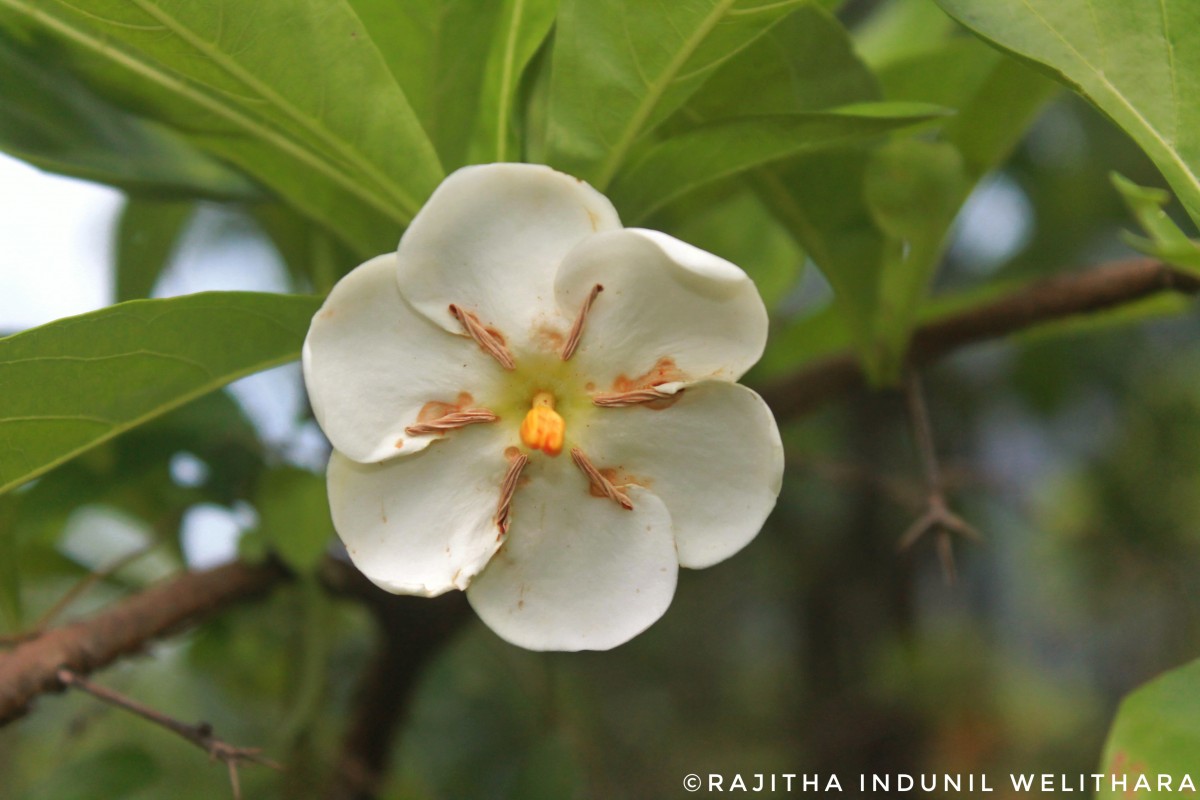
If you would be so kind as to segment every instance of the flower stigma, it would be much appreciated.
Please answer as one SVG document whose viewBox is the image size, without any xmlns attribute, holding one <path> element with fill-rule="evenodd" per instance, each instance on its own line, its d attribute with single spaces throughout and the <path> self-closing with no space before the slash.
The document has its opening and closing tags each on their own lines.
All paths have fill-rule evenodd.
<svg viewBox="0 0 1200 800">
<path fill-rule="evenodd" d="M 558 456 L 563 448 L 565 429 L 565 420 L 555 409 L 555 399 L 552 393 L 545 391 L 538 391 L 533 398 L 532 406 L 525 416 L 520 428 L 520 436 L 523 443 L 532 449 L 542 451 L 551 456 Z"/>
</svg>

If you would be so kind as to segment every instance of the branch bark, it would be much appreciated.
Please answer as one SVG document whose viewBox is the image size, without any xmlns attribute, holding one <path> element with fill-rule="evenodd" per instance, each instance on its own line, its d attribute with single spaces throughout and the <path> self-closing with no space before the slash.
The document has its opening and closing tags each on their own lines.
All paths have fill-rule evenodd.
<svg viewBox="0 0 1200 800">
<path fill-rule="evenodd" d="M 64 669 L 79 675 L 85 675 L 102 668 L 122 657 L 142 651 L 149 642 L 193 625 L 217 610 L 266 591 L 285 577 L 284 570 L 274 565 L 255 566 L 233 563 L 209 570 L 188 573 L 151 587 L 118 603 L 90 618 L 49 631 L 0 655 L 0 725 L 22 716 L 39 694 L 65 689 L 57 672 Z"/>
<path fill-rule="evenodd" d="M 1190 295 L 1200 294 L 1200 278 L 1151 259 L 1131 259 L 1077 273 L 1061 275 L 1031 283 L 993 301 L 924 324 L 915 331 L 906 359 L 911 366 L 922 366 L 966 345 L 1003 337 L 1048 322 L 1115 308 L 1161 293 L 1172 292 Z M 866 378 L 854 353 L 843 353 L 818 361 L 802 371 L 761 388 L 760 392 L 780 420 L 810 413 L 837 397 L 866 387 Z"/>
</svg>

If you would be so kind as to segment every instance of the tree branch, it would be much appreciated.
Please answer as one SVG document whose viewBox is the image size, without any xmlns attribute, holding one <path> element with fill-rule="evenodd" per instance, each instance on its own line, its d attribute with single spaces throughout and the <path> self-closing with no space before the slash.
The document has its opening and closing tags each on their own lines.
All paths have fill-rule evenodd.
<svg viewBox="0 0 1200 800">
<path fill-rule="evenodd" d="M 117 659 L 143 650 L 147 643 L 191 625 L 217 610 L 238 601 L 264 592 L 287 575 L 281 568 L 273 565 L 256 566 L 234 563 L 205 571 L 189 572 L 149 588 L 120 602 L 88 619 L 49 631 L 0 655 L 0 725 L 22 716 L 39 694 L 64 689 L 58 673 L 64 669 L 79 675 L 85 675 L 109 665 Z"/>
<path fill-rule="evenodd" d="M 915 330 L 906 359 L 910 366 L 922 366 L 966 345 L 1006 336 L 1044 323 L 1119 307 L 1156 294 L 1170 292 L 1192 295 L 1200 293 L 1200 278 L 1151 259 L 1131 259 L 1102 266 L 1085 272 L 1062 275 L 1037 281 L 990 302 L 924 324 Z M 843 353 L 820 360 L 801 371 L 761 388 L 761 394 L 781 420 L 810 413 L 836 397 L 866 387 L 866 378 L 854 353 Z"/>
</svg>

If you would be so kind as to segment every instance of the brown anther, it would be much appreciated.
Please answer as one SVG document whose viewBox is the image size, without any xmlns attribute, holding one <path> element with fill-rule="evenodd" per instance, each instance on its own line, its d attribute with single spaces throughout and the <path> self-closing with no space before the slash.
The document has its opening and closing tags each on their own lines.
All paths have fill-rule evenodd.
<svg viewBox="0 0 1200 800">
<path fill-rule="evenodd" d="M 599 393 L 592 396 L 592 401 L 594 405 L 602 407 L 624 407 L 644 404 L 675 397 L 676 393 L 669 393 L 653 387 L 649 387 L 625 392 L 617 392 Z"/>
<path fill-rule="evenodd" d="M 499 536 L 505 535 L 509 529 L 510 521 L 511 504 L 516 491 L 521 473 L 529 461 L 529 457 L 521 452 L 511 456 L 509 467 L 501 483 L 500 496 L 494 520 L 499 530 Z"/>
<path fill-rule="evenodd" d="M 573 461 L 589 480 L 594 488 L 603 496 L 612 500 L 626 510 L 633 510 L 633 504 L 629 497 L 599 471 L 579 448 L 573 448 L 570 453 Z"/>
<path fill-rule="evenodd" d="M 584 301 L 569 333 L 561 352 L 561 359 L 565 361 L 570 359 L 580 343 L 586 319 L 597 296 L 603 289 L 603 285 L 595 284 Z"/>
<path fill-rule="evenodd" d="M 497 415 L 486 408 L 470 408 L 452 412 L 430 421 L 422 422 L 406 427 L 405 432 L 410 436 L 415 436 L 440 433 L 478 423 L 494 422 L 500 419 Z"/>
<path fill-rule="evenodd" d="M 465 310 L 452 303 L 449 307 L 450 312 L 462 325 L 469 336 L 475 340 L 483 350 L 496 359 L 504 369 L 511 370 L 515 368 L 515 362 L 501 337 L 496 333 L 486 328 L 475 314 Z"/>
</svg>

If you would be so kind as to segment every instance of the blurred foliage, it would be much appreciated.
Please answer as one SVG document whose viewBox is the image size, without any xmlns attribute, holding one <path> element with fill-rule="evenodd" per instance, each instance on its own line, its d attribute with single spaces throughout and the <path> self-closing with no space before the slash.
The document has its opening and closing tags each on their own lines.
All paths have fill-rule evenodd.
<svg viewBox="0 0 1200 800">
<path fill-rule="evenodd" d="M 442 175 L 463 164 L 497 159 L 546 161 L 610 191 L 626 221 L 664 230 L 746 267 L 772 313 L 772 339 L 751 380 L 763 383 L 850 348 L 882 389 L 783 427 L 790 465 L 777 510 L 758 539 L 728 564 L 682 576 L 673 607 L 650 631 L 611 653 L 535 654 L 509 646 L 473 621 L 432 659 L 408 704 L 386 798 L 675 797 L 685 773 L 838 773 L 849 786 L 857 773 L 1093 773 L 1123 754 L 1150 768 L 1195 750 L 1196 666 L 1174 671 L 1129 697 L 1103 750 L 1119 701 L 1137 685 L 1200 654 L 1200 351 L 1192 303 L 1168 296 L 958 354 L 927 375 L 933 422 L 956 507 L 989 537 L 986 547 L 960 547 L 961 583 L 944 586 L 929 546 L 897 556 L 894 541 L 922 508 L 924 489 L 895 384 L 914 325 L 1038 278 L 1140 251 L 1195 269 L 1196 146 L 1200 19 L 1190 0 L 1091 0 L 1092 17 L 1078 0 L 899 0 L 649 3 L 578 0 L 332 0 L 192 3 L 185 0 L 0 0 L 0 149 L 44 169 L 126 190 L 114 251 L 114 307 L 0 340 L 0 635 L 27 630 L 87 575 L 140 548 L 148 552 L 92 587 L 62 614 L 72 620 L 197 560 L 189 520 L 205 509 L 237 529 L 245 558 L 281 557 L 301 578 L 103 674 L 102 681 L 183 720 L 207 719 L 228 742 L 263 746 L 289 770 L 242 769 L 246 797 L 310 798 L 333 770 L 358 677 L 370 660 L 376 631 L 361 605 L 328 597 L 310 574 L 331 544 L 315 426 L 300 407 L 282 445 L 230 380 L 295 358 L 317 298 L 263 292 L 164 298 L 160 291 L 196 235 L 259 270 L 244 231 L 273 246 L 289 293 L 322 295 L 362 258 L 391 248 Z M 80 694 L 41 698 L 34 714 L 0 731 L 0 797 L 210 798 L 225 791 L 226 773 L 185 743 Z M 201 227 L 197 220 L 219 205 L 241 228 Z M 295 370 L 269 386 L 296 385 Z"/>
</svg>

